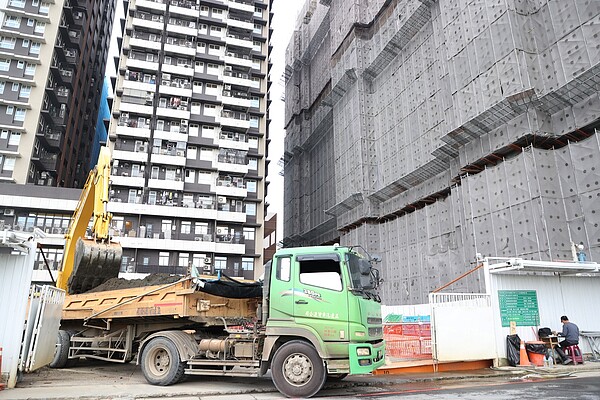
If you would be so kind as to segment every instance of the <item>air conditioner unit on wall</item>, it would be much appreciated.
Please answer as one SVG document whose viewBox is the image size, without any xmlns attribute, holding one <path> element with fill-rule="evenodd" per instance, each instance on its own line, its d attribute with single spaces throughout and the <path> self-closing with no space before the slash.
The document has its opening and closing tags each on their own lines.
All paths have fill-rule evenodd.
<svg viewBox="0 0 600 400">
<path fill-rule="evenodd" d="M 4 215 L 7 216 L 14 216 L 14 209 L 5 209 L 4 211 Z"/>
<path fill-rule="evenodd" d="M 205 257 L 204 259 L 204 263 L 206 264 L 210 264 L 212 261 L 213 260 L 209 257 Z"/>
<path fill-rule="evenodd" d="M 218 196 L 218 203 L 223 204 L 227 202 L 226 197 L 222 196 Z"/>
</svg>

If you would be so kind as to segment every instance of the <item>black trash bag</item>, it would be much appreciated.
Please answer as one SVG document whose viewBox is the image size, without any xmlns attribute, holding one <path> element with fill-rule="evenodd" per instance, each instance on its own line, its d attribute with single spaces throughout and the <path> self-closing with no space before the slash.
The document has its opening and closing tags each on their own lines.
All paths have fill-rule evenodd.
<svg viewBox="0 0 600 400">
<path fill-rule="evenodd" d="M 517 334 L 513 335 L 507 335 L 507 358 L 508 362 L 511 366 L 515 366 L 519 365 L 520 361 L 520 346 L 521 340 Z"/>
<path fill-rule="evenodd" d="M 548 336 L 552 335 L 552 331 L 550 328 L 546 327 L 542 328 L 541 327 L 538 331 L 538 336 L 540 339 L 544 337 L 548 337 Z"/>
<path fill-rule="evenodd" d="M 544 344 L 542 343 L 526 343 L 525 346 L 527 352 L 529 353 L 542 354 L 546 354 L 546 348 Z"/>
</svg>

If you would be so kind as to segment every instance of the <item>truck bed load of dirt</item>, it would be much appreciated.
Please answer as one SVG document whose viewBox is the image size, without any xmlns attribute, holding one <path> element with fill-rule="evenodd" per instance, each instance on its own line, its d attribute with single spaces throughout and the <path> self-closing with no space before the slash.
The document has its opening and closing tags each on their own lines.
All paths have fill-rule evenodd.
<svg viewBox="0 0 600 400">
<path fill-rule="evenodd" d="M 183 278 L 182 276 L 176 275 L 172 275 L 161 273 L 154 274 L 151 274 L 142 279 L 136 279 L 112 278 L 100 285 L 85 293 L 91 293 L 132 288 L 161 285 L 175 282 Z"/>
</svg>

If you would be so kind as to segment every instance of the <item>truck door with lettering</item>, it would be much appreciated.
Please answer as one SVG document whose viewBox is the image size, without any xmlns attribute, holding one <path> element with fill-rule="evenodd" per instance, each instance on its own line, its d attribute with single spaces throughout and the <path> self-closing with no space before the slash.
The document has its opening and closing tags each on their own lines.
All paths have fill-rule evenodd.
<svg viewBox="0 0 600 400">
<path fill-rule="evenodd" d="M 340 257 L 336 252 L 327 254 L 318 254 L 298 255 L 294 260 L 296 264 L 292 269 L 294 282 L 293 303 L 295 320 L 297 325 L 306 325 L 312 327 L 324 341 L 341 341 L 348 340 L 348 292 L 344 286 L 344 281 L 340 264 Z"/>
</svg>

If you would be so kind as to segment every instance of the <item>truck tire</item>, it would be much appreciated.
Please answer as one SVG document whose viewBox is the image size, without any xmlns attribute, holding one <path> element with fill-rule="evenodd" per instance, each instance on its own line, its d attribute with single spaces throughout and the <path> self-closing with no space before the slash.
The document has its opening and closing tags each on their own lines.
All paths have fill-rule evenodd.
<svg viewBox="0 0 600 400">
<path fill-rule="evenodd" d="M 273 383 L 278 390 L 287 397 L 313 397 L 322 387 L 326 379 L 326 370 L 323 361 L 313 346 L 303 341 L 294 340 L 283 344 L 274 354 L 271 366 Z"/>
<path fill-rule="evenodd" d="M 176 346 L 172 341 L 164 337 L 157 337 L 150 340 L 144 347 L 141 360 L 141 368 L 144 376 L 149 383 L 154 385 L 165 386 L 171 385 L 180 381 L 184 376 L 185 363 L 180 360 L 180 356 Z"/>
<path fill-rule="evenodd" d="M 49 365 L 52 368 L 62 368 L 66 367 L 69 360 L 68 358 L 70 343 L 70 335 L 67 331 L 59 330 L 57 337 L 57 341 L 55 349 L 54 357 L 52 361 Z"/>
</svg>

